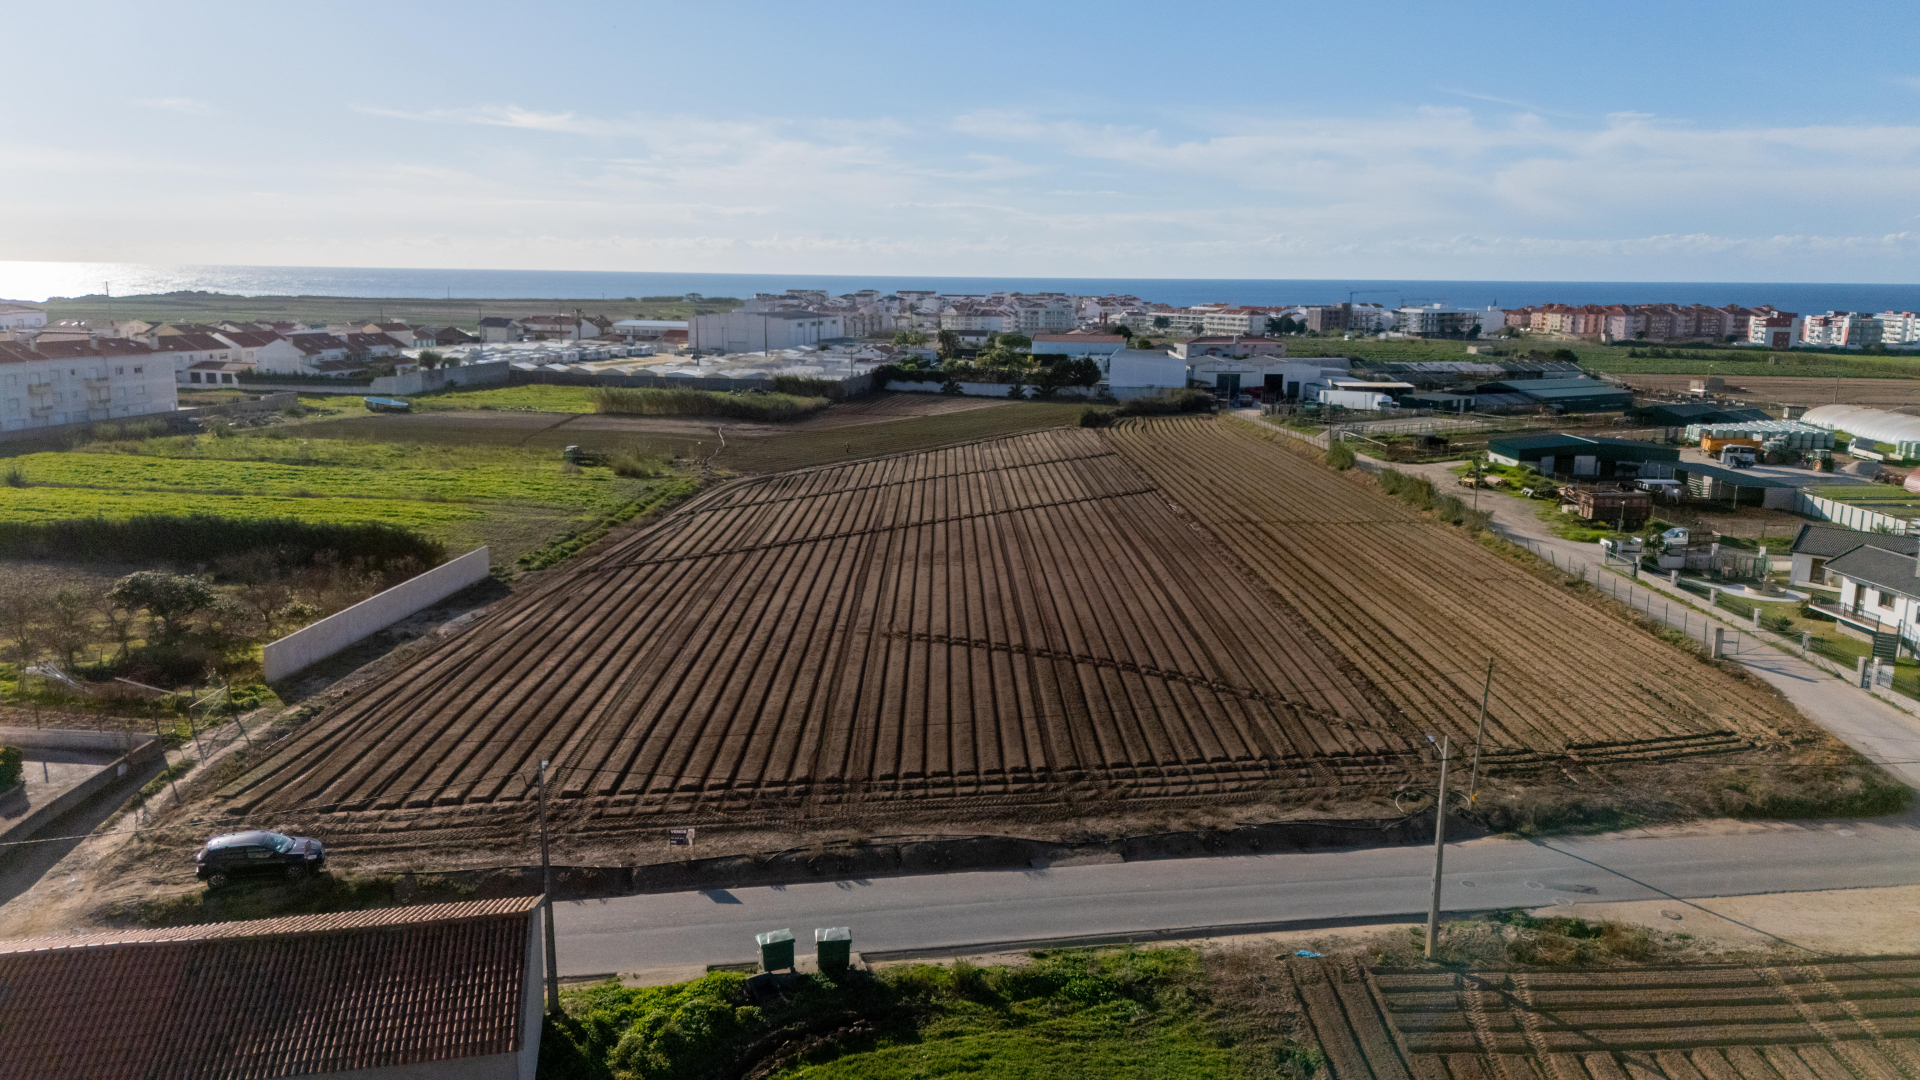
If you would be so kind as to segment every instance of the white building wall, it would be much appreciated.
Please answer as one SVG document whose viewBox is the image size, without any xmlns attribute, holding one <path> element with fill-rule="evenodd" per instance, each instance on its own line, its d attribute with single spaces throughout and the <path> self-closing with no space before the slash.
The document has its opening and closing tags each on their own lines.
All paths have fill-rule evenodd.
<svg viewBox="0 0 1920 1080">
<path fill-rule="evenodd" d="M 172 363 L 165 355 L 149 354 L 144 356 L 55 358 L 0 364 L 0 430 L 10 431 L 123 418 L 174 411 L 178 405 Z"/>
</svg>

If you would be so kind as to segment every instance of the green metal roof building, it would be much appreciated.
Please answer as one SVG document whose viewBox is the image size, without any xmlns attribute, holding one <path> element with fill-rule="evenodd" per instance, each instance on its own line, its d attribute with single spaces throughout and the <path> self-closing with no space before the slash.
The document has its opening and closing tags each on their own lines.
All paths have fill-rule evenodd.
<svg viewBox="0 0 1920 1080">
<path fill-rule="evenodd" d="M 1599 478 L 1635 476 L 1668 475 L 1680 458 L 1680 449 L 1656 444 L 1609 438 L 1580 436 L 1564 433 L 1530 433 L 1494 436 L 1488 441 L 1489 458 L 1496 463 L 1510 465 L 1528 465 L 1547 475 L 1568 475 Z"/>
</svg>

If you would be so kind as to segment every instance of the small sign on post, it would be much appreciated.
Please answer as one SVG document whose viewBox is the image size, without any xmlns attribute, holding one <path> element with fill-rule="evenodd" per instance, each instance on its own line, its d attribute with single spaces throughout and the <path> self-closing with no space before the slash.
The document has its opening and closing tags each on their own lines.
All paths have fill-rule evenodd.
<svg viewBox="0 0 1920 1080">
<path fill-rule="evenodd" d="M 695 827 L 678 827 L 667 830 L 667 837 L 669 846 L 676 846 L 691 847 L 694 843 L 696 831 Z"/>
</svg>

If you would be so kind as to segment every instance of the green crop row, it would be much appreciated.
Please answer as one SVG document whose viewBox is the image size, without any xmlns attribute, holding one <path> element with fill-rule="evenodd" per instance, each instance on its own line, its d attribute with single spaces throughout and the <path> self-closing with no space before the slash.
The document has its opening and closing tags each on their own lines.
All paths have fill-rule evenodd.
<svg viewBox="0 0 1920 1080">
<path fill-rule="evenodd" d="M 302 498 L 272 495 L 229 495 L 194 492 L 145 492 L 61 487 L 31 486 L 23 488 L 0 487 L 0 521 L 33 523 L 92 517 L 122 519 L 140 515 L 180 515 L 203 514 L 237 519 L 292 518 L 315 523 L 379 522 L 433 532 L 441 525 L 483 517 L 485 510 L 460 503 L 333 497 Z"/>
</svg>

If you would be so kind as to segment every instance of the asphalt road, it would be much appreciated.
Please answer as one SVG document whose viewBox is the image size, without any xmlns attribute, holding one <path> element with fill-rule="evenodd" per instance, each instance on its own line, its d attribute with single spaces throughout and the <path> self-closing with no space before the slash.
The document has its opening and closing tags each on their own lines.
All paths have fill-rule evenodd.
<svg viewBox="0 0 1920 1080">
<path fill-rule="evenodd" d="M 1332 924 L 1425 913 L 1431 881 L 1431 846 L 1178 860 L 791 884 L 786 886 L 637 896 L 556 904 L 557 945 L 561 975 L 629 973 L 751 960 L 757 931 L 790 927 L 806 953 L 815 927 L 849 926 L 858 952 L 923 952 L 1062 938 L 1116 936 L 1161 931 L 1188 937 L 1285 929 L 1290 922 Z M 1683 905 L 1686 898 L 1920 884 L 1920 815 L 1866 822 L 1751 826 L 1732 833 L 1655 835 L 1538 841 L 1478 840 L 1448 846 L 1442 907 L 1458 911 L 1671 897 L 1688 917 L 1717 917 Z"/>
</svg>

